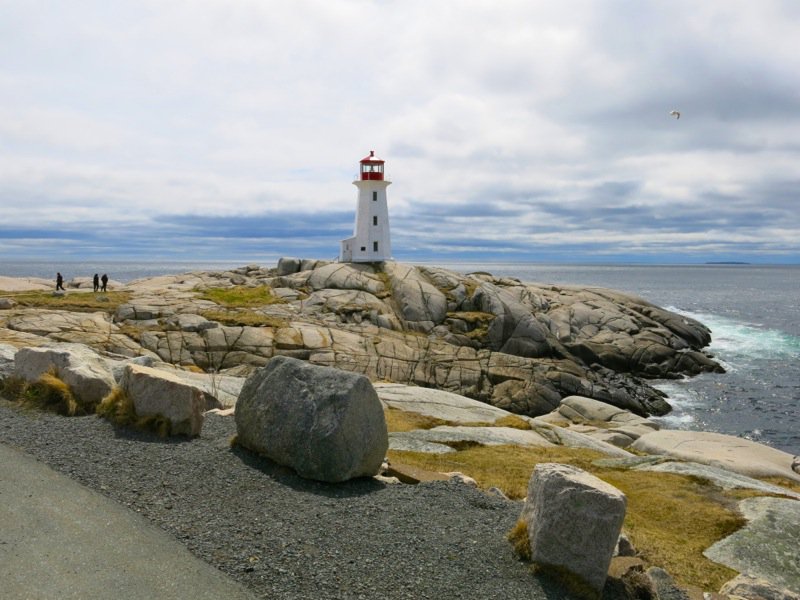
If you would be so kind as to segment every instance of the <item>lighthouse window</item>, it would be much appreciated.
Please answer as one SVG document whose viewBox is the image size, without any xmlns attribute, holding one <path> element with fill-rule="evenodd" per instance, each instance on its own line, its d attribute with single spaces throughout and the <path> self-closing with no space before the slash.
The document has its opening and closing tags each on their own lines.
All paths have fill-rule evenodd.
<svg viewBox="0 0 800 600">
<path fill-rule="evenodd" d="M 376 241 L 374 242 L 373 243 L 373 251 L 376 252 L 378 251 L 378 242 Z"/>
<path fill-rule="evenodd" d="M 373 216 L 373 225 L 376 226 L 378 225 L 378 218 L 377 216 Z"/>
<path fill-rule="evenodd" d="M 373 191 L 373 195 L 372 199 L 373 201 L 377 201 L 378 197 L 377 199 L 378 194 L 377 191 Z"/>
<path fill-rule="evenodd" d="M 365 252 L 366 251 L 366 247 L 363 246 L 360 248 L 361 252 Z"/>
</svg>

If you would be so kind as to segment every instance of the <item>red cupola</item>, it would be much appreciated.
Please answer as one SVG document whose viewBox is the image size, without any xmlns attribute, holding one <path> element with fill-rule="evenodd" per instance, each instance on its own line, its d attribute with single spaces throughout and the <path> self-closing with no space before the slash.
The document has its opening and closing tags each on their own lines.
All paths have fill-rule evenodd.
<svg viewBox="0 0 800 600">
<path fill-rule="evenodd" d="M 385 161 L 375 156 L 374 151 L 371 150 L 369 155 L 360 161 L 360 180 L 373 180 L 384 181 L 384 163 Z"/>
</svg>

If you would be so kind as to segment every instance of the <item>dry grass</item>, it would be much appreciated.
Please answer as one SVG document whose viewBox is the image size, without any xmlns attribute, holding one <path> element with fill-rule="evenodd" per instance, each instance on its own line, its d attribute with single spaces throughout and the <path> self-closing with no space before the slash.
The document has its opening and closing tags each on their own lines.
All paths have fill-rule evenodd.
<svg viewBox="0 0 800 600">
<path fill-rule="evenodd" d="M 389 275 L 384 271 L 380 270 L 376 270 L 374 274 L 378 280 L 380 280 L 384 286 L 384 290 L 378 293 L 374 295 L 381 300 L 392 296 L 392 290 L 391 281 Z"/>
<path fill-rule="evenodd" d="M 265 306 L 273 304 L 285 303 L 286 301 L 274 295 L 271 288 L 265 285 L 255 287 L 237 286 L 226 288 L 208 288 L 201 291 L 200 296 L 203 299 L 209 300 L 221 306 L 232 308 L 249 308 Z"/>
<path fill-rule="evenodd" d="M 200 313 L 202 316 L 211 321 L 215 321 L 227 326 L 240 326 L 269 327 L 278 328 L 288 326 L 288 321 L 285 319 L 265 315 L 261 313 L 251 310 L 237 310 L 233 311 L 213 310 L 208 310 Z"/>
<path fill-rule="evenodd" d="M 732 507 L 735 497 L 728 496 L 715 487 L 690 477 L 672 474 L 609 469 L 594 466 L 593 461 L 603 456 L 591 450 L 560 447 L 528 448 L 513 446 L 477 446 L 453 453 L 438 455 L 411 452 L 389 451 L 389 460 L 437 472 L 460 471 L 474 478 L 482 489 L 498 487 L 511 498 L 518 499 L 525 497 L 530 476 L 535 465 L 542 462 L 555 462 L 574 465 L 592 473 L 623 491 L 628 499 L 625 528 L 635 546 L 649 564 L 665 568 L 681 583 L 716 590 L 726 581 L 734 576 L 735 572 L 709 560 L 702 555 L 703 550 L 742 526 L 745 521 Z M 509 535 L 515 538 L 520 535 L 517 531 Z"/>
<path fill-rule="evenodd" d="M 516 556 L 522 560 L 527 561 L 531 560 L 531 549 L 527 523 L 524 519 L 519 519 L 511 530 L 507 533 L 507 539 L 512 545 L 513 550 Z"/>
<path fill-rule="evenodd" d="M 122 388 L 116 387 L 99 404 L 96 411 L 98 415 L 105 418 L 118 427 L 128 427 L 144 431 L 151 431 L 163 438 L 167 437 L 171 434 L 172 426 L 170 420 L 162 415 L 156 415 L 138 416 L 133 402 Z"/>
<path fill-rule="evenodd" d="M 716 590 L 726 581 L 735 576 L 736 572 L 705 558 L 701 553 L 717 541 L 729 535 L 744 525 L 744 518 L 726 505 L 727 501 L 719 496 L 717 488 L 688 477 L 673 474 L 632 471 L 605 471 L 597 475 L 625 493 L 628 499 L 625 527 L 633 544 L 650 564 L 661 566 L 673 575 L 679 582 Z"/>
<path fill-rule="evenodd" d="M 4 293 L 12 298 L 21 306 L 35 308 L 64 309 L 77 312 L 101 312 L 113 313 L 118 306 L 129 301 L 130 297 L 130 292 L 112 292 L 100 293 L 71 291 L 63 294 L 55 295 L 51 292 L 39 291 L 18 292 Z"/>
<path fill-rule="evenodd" d="M 400 409 L 390 407 L 383 410 L 387 426 L 388 432 L 406 432 L 416 430 L 425 430 L 440 426 L 490 427 L 508 427 L 523 430 L 529 430 L 533 429 L 528 421 L 516 415 L 508 415 L 493 422 L 456 422 Z"/>
<path fill-rule="evenodd" d="M 481 422 L 473 423 L 464 423 L 465 426 L 472 427 L 510 427 L 513 429 L 520 429 L 523 431 L 529 431 L 534 428 L 530 423 L 518 415 L 506 415 L 505 417 L 501 417 L 492 423 Z"/>
<path fill-rule="evenodd" d="M 443 425 L 450 425 L 451 423 L 445 420 L 416 413 L 393 408 L 385 408 L 384 414 L 388 432 L 405 432 L 422 429 L 424 430 Z"/>
<path fill-rule="evenodd" d="M 458 312 L 448 312 L 446 317 L 462 320 L 470 324 L 476 325 L 489 323 L 496 318 L 495 314 L 477 311 L 460 311 Z"/>
<path fill-rule="evenodd" d="M 5 397 L 28 408 L 48 411 L 67 416 L 76 416 L 89 414 L 94 411 L 94 406 L 89 403 L 79 401 L 74 395 L 68 385 L 56 375 L 56 371 L 52 369 L 45 373 L 35 382 L 30 382 L 18 377 L 10 377 L 5 380 L 2 390 Z"/>
<path fill-rule="evenodd" d="M 397 451 L 389 450 L 389 459 L 432 471 L 443 472 L 460 471 L 474 478 L 482 489 L 497 487 L 512 499 L 520 499 L 526 497 L 528 480 L 535 465 L 541 462 L 557 462 L 574 465 L 589 470 L 592 466 L 592 461 L 602 457 L 600 453 L 589 450 L 565 448 L 560 446 L 536 448 L 507 445 L 503 446 L 474 446 L 455 453 L 437 454 Z"/>
</svg>

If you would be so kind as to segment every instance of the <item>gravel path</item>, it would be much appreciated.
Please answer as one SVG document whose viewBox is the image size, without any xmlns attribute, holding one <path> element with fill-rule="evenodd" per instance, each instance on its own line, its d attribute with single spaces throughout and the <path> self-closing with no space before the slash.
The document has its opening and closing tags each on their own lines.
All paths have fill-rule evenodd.
<svg viewBox="0 0 800 600">
<path fill-rule="evenodd" d="M 23 410 L 0 399 L 0 442 L 17 448 L 141 514 L 182 542 L 191 552 L 246 585 L 259 597 L 274 599 L 427 598 L 440 600 L 453 598 L 554 599 L 566 597 L 562 592 L 532 575 L 527 565 L 516 560 L 505 537 L 519 515 L 521 503 L 498 499 L 463 485 L 439 482 L 419 485 L 385 485 L 369 478 L 335 485 L 307 481 L 267 460 L 228 446 L 236 425 L 231 417 L 208 416 L 200 438 L 163 440 L 148 435 L 115 430 L 107 421 L 94 417 L 69 418 Z"/>
</svg>

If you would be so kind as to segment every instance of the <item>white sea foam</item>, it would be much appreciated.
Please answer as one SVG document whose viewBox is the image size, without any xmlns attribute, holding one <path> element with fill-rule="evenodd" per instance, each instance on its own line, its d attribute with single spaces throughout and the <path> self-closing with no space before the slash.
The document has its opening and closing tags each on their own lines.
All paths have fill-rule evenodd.
<svg viewBox="0 0 800 600">
<path fill-rule="evenodd" d="M 708 349 L 723 363 L 727 370 L 735 370 L 744 362 L 754 359 L 779 360 L 797 360 L 800 356 L 800 338 L 778 330 L 765 328 L 755 323 L 748 323 L 708 313 L 696 313 L 670 308 L 674 312 L 681 314 L 699 321 L 711 329 L 712 341 Z"/>
<path fill-rule="evenodd" d="M 703 399 L 697 391 L 688 388 L 679 381 L 657 383 L 653 387 L 667 394 L 668 400 L 673 409 L 671 413 L 662 417 L 649 417 L 653 420 L 658 423 L 663 427 L 669 429 L 686 429 L 691 428 L 691 424 L 695 421 L 695 417 L 692 413 L 692 408 L 703 405 Z"/>
</svg>

